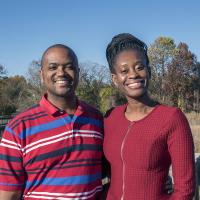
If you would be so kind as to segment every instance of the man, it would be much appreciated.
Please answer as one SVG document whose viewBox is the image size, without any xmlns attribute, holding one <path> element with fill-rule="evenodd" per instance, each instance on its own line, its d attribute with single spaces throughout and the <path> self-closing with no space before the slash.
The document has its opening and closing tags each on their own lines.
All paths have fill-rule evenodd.
<svg viewBox="0 0 200 200">
<path fill-rule="evenodd" d="M 78 82 L 79 71 L 77 58 L 73 50 L 64 45 L 57 44 L 48 48 L 44 53 L 42 57 L 41 68 L 41 80 L 46 88 L 46 92 L 42 98 L 39 104 L 25 111 L 10 121 L 5 130 L 0 145 L 0 200 L 18 200 L 22 198 L 26 200 L 47 199 L 64 199 L 69 200 L 78 199 L 99 199 L 102 189 L 101 179 L 102 163 L 102 142 L 103 138 L 102 131 L 102 116 L 98 111 L 77 99 L 75 93 Z"/>
</svg>

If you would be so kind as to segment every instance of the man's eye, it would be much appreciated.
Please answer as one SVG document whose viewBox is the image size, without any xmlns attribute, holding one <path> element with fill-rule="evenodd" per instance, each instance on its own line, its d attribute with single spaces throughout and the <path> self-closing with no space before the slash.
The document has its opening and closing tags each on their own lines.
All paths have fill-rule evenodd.
<svg viewBox="0 0 200 200">
<path fill-rule="evenodd" d="M 64 65 L 65 69 L 69 70 L 73 70 L 73 65 L 65 65 L 65 67 Z"/>
<path fill-rule="evenodd" d="M 51 65 L 49 65 L 49 70 L 56 70 L 57 69 L 57 65 L 53 64 Z"/>
</svg>

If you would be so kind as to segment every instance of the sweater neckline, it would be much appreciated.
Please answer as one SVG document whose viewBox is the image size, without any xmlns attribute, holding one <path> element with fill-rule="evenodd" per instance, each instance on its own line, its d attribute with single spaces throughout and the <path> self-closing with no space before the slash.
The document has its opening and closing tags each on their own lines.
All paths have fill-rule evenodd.
<svg viewBox="0 0 200 200">
<path fill-rule="evenodd" d="M 126 110 L 128 104 L 125 104 L 123 107 L 122 111 L 122 115 L 124 120 L 130 123 L 137 123 L 145 121 L 146 119 L 151 117 L 152 113 L 153 115 L 157 109 L 162 106 L 161 104 L 157 104 L 148 114 L 141 119 L 134 121 L 130 121 L 130 120 L 126 118 L 125 114 L 125 110 Z"/>
</svg>

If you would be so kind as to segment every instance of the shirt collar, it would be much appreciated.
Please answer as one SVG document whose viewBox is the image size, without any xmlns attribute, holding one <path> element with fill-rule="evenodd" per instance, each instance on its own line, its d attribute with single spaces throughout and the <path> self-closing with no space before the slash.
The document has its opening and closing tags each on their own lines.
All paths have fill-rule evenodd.
<svg viewBox="0 0 200 200">
<path fill-rule="evenodd" d="M 44 94 L 41 99 L 40 102 L 40 106 L 44 108 L 44 110 L 46 110 L 50 115 L 57 116 L 62 115 L 67 113 L 64 111 L 62 111 L 54 105 L 49 101 L 48 102 L 47 95 L 48 94 Z M 77 109 L 74 114 L 79 115 L 83 113 L 84 111 L 84 103 L 83 103 L 79 100 L 77 98 L 77 102 L 78 106 Z"/>
</svg>

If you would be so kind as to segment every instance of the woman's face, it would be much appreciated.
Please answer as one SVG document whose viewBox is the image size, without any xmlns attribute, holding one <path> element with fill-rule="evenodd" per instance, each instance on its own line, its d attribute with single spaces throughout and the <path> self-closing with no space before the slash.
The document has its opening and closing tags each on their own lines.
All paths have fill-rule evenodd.
<svg viewBox="0 0 200 200">
<path fill-rule="evenodd" d="M 114 68 L 114 72 L 112 75 L 112 80 L 115 86 L 125 95 L 127 99 L 138 99 L 142 98 L 146 93 L 147 95 L 148 84 L 150 77 L 150 75 L 145 57 L 140 51 L 132 49 L 128 50 L 125 50 L 121 52 L 116 56 L 115 61 L 113 66 Z"/>
</svg>

